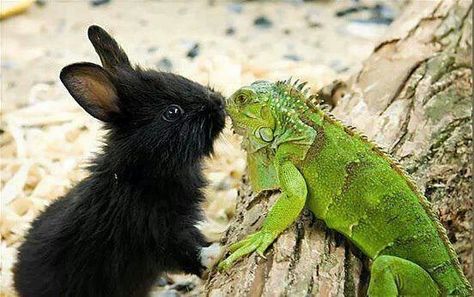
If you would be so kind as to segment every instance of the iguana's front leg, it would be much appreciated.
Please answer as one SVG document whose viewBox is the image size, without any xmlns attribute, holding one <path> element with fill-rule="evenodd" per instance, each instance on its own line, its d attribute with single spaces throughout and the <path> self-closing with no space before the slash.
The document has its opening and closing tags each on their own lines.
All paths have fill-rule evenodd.
<svg viewBox="0 0 474 297">
<path fill-rule="evenodd" d="M 275 165 L 280 186 L 282 193 L 269 212 L 262 226 L 261 230 L 234 244 L 228 248 L 233 253 L 220 263 L 217 267 L 221 270 L 225 270 L 232 266 L 235 261 L 244 256 L 254 251 L 263 257 L 265 251 L 281 233 L 295 221 L 298 217 L 305 204 L 307 195 L 307 188 L 306 183 L 302 175 L 296 167 L 287 156 L 286 150 L 280 149 L 276 152 Z"/>
</svg>

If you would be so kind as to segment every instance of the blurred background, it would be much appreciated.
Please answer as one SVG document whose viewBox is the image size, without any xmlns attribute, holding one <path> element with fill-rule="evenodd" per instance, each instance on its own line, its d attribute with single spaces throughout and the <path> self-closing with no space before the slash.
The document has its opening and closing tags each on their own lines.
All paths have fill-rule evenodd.
<svg viewBox="0 0 474 297">
<path fill-rule="evenodd" d="M 79 61 L 100 62 L 85 34 L 89 25 L 98 24 L 112 34 L 123 47 L 133 62 L 145 67 L 175 72 L 204 84 L 212 86 L 227 96 L 239 87 L 259 79 L 276 80 L 292 77 L 308 81 L 313 92 L 337 79 L 345 79 L 358 70 L 388 26 L 403 8 L 403 1 L 226 1 L 120 1 L 116 0 L 68 1 L 17 1 L 1 0 L 1 106 L 0 137 L 1 152 L 0 175 L 1 206 L 0 227 L 1 237 L 0 296 L 13 296 L 11 268 L 15 260 L 16 249 L 31 221 L 46 206 L 86 175 L 84 168 L 92 153 L 97 150 L 101 135 L 100 124 L 85 113 L 70 96 L 58 79 L 62 66 Z M 239 139 L 227 129 L 216 145 L 215 155 L 206 163 L 206 173 L 210 182 L 204 207 L 208 220 L 200 226 L 209 238 L 216 241 L 221 237 L 234 213 L 237 190 L 246 165 Z M 200 282 L 195 276 L 171 275 L 158 281 L 153 296 L 201 296 Z"/>
</svg>

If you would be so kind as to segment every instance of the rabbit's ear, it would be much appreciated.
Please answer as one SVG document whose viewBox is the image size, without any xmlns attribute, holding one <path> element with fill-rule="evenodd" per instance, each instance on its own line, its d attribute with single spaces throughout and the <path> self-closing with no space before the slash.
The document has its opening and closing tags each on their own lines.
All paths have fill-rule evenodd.
<svg viewBox="0 0 474 297">
<path fill-rule="evenodd" d="M 100 58 L 102 64 L 104 68 L 112 73 L 116 72 L 116 67 L 131 67 L 130 62 L 126 54 L 123 50 L 118 44 L 105 30 L 100 27 L 96 25 L 91 25 L 88 30 L 88 37 L 95 49 Z"/>
<path fill-rule="evenodd" d="M 110 122 L 120 113 L 119 102 L 119 98 L 115 87 L 109 74 L 101 66 L 91 63 L 84 62 L 69 65 L 63 68 L 60 74 L 60 79 L 74 99 L 76 100 L 81 107 L 94 117 L 105 122 Z"/>
</svg>

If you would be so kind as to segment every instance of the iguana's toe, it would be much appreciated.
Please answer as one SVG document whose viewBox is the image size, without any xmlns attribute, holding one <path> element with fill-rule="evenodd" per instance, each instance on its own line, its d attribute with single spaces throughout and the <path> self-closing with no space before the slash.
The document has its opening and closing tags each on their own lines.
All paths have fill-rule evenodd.
<svg viewBox="0 0 474 297">
<path fill-rule="evenodd" d="M 232 267 L 233 263 L 233 261 L 229 261 L 229 259 L 226 259 L 222 261 L 218 264 L 217 269 L 222 272 L 222 271 L 226 271 L 227 270 L 231 267 Z"/>
<path fill-rule="evenodd" d="M 253 235 L 256 235 L 254 234 L 253 234 L 242 240 L 234 243 L 230 245 L 228 249 L 230 252 L 234 252 L 244 246 L 249 244 L 252 240 L 253 239 Z"/>
<path fill-rule="evenodd" d="M 231 267 L 233 264 L 235 262 L 242 257 L 255 251 L 257 252 L 259 256 L 265 258 L 264 254 L 267 248 L 271 245 L 275 238 L 272 234 L 267 232 L 259 231 L 249 236 L 245 239 L 233 244 L 229 248 L 231 254 L 224 260 L 219 263 L 218 268 L 221 271 L 225 270 Z"/>
</svg>

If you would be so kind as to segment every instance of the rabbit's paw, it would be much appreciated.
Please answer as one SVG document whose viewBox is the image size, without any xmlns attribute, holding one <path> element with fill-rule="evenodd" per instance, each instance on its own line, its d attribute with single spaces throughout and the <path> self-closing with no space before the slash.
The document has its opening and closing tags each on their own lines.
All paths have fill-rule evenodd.
<svg viewBox="0 0 474 297">
<path fill-rule="evenodd" d="M 200 258 L 201 264 L 205 267 L 209 269 L 213 267 L 223 255 L 223 251 L 224 251 L 223 247 L 218 243 L 213 243 L 213 244 L 207 247 L 202 248 L 200 254 Z"/>
</svg>

